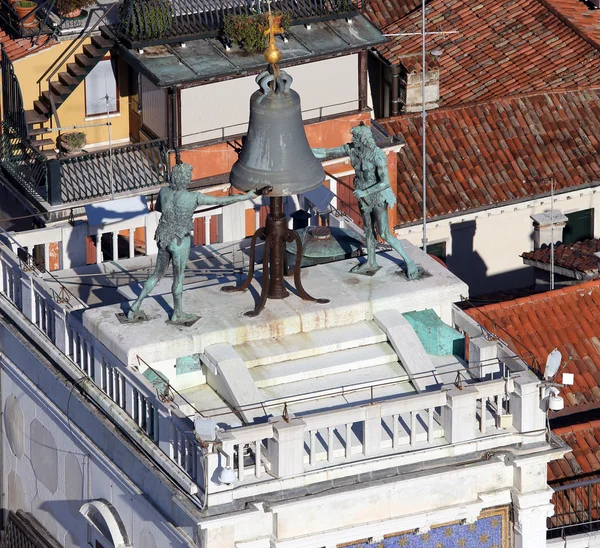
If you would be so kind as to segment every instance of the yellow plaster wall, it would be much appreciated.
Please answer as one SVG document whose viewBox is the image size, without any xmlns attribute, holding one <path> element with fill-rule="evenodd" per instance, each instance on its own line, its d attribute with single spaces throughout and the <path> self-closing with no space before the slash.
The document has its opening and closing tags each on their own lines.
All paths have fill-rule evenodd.
<svg viewBox="0 0 600 548">
<path fill-rule="evenodd" d="M 14 65 L 16 75 L 19 80 L 23 96 L 24 106 L 26 110 L 32 109 L 34 101 L 38 99 L 39 88 L 36 82 L 45 71 L 71 44 L 71 40 L 60 43 L 50 48 L 16 61 Z M 106 115 L 85 120 L 85 83 L 81 82 L 64 103 L 58 107 L 58 114 L 61 126 L 79 126 L 106 122 Z M 128 97 L 123 95 L 127 93 L 128 66 L 121 60 L 118 64 L 118 72 L 117 83 L 119 95 L 119 115 L 111 117 L 111 138 L 113 142 L 129 138 L 129 126 Z M 108 143 L 108 126 L 89 127 L 80 130 L 86 132 L 88 145 L 99 143 Z M 68 63 L 74 62 L 74 55 L 82 52 L 83 45 L 89 43 L 89 38 L 82 46 L 70 56 Z M 57 72 L 66 72 L 66 60 Z M 42 91 L 46 90 L 47 86 L 43 84 Z M 47 122 L 46 127 L 51 127 L 51 123 Z M 52 138 L 56 138 L 57 133 L 53 133 Z M 58 80 L 57 74 L 52 81 Z"/>
</svg>

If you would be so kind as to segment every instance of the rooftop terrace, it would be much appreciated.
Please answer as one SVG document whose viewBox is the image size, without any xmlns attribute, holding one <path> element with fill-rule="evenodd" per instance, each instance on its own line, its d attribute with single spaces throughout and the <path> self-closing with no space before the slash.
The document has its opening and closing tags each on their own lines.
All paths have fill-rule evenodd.
<svg viewBox="0 0 600 548">
<path fill-rule="evenodd" d="M 437 262 L 406 242 L 406 250 L 427 273 L 420 280 L 408 282 L 399 272 L 399 258 L 386 252 L 378 257 L 383 268 L 373 279 L 348 273 L 356 259 L 303 269 L 303 281 L 308 292 L 332 299 L 328 305 L 305 302 L 292 295 L 282 301 L 271 301 L 260 316 L 251 320 L 241 313 L 253 308 L 256 287 L 242 294 L 224 295 L 219 287 L 235 282 L 246 251 L 237 244 L 197 250 L 183 291 L 185 306 L 203 316 L 190 328 L 165 324 L 171 306 L 170 279 L 165 279 L 143 306 L 150 320 L 142 324 L 120 324 L 117 316 L 141 287 L 136 275 L 152 267 L 138 258 L 95 267 L 108 270 L 93 274 L 91 285 L 108 286 L 118 270 L 120 281 L 99 294 L 90 285 L 89 271 L 43 273 L 2 245 L 0 249 L 0 303 L 31 335 L 62 353 L 65 366 L 90 377 L 102 396 L 101 407 L 149 446 L 155 445 L 154 456 L 190 494 L 209 494 L 209 506 L 241 503 L 251 497 L 299 487 L 298 476 L 306 488 L 320 482 L 452 456 L 457 443 L 462 455 L 517 443 L 544 443 L 544 414 L 535 410 L 539 397 L 538 380 L 504 344 L 486 338 L 486 332 L 453 304 L 468 288 Z M 215 420 L 218 440 L 207 433 L 196 439 L 192 421 L 198 417 L 206 428 Z M 216 479 L 225 465 L 234 468 L 237 482 L 227 486 Z M 203 481 L 203 469 L 208 473 L 208 484 Z M 78 389 L 91 390 L 87 382 Z"/>
</svg>

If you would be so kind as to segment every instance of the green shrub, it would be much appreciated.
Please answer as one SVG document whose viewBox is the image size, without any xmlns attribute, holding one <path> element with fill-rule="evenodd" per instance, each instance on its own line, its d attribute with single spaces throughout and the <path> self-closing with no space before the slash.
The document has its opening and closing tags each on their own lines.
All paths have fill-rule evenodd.
<svg viewBox="0 0 600 548">
<path fill-rule="evenodd" d="M 59 14 L 67 14 L 79 9 L 84 9 L 94 4 L 96 0 L 56 0 L 55 7 Z"/>
<path fill-rule="evenodd" d="M 76 149 L 80 149 L 84 147 L 86 143 L 86 134 L 82 132 L 71 132 L 69 133 L 64 133 L 61 137 L 64 142 L 69 148 Z"/>
<path fill-rule="evenodd" d="M 15 4 L 16 6 L 24 8 L 35 8 L 38 4 L 30 0 L 18 0 Z"/>
<path fill-rule="evenodd" d="M 164 37 L 171 29 L 174 12 L 171 0 L 131 0 L 125 2 L 120 9 L 120 20 L 124 28 L 125 32 L 131 40 L 138 41 L 155 39 Z"/>
<path fill-rule="evenodd" d="M 267 48 L 269 40 L 268 34 L 265 36 L 265 30 L 269 28 L 268 13 L 251 15 L 225 15 L 222 32 L 225 37 L 231 40 L 247 52 L 260 52 Z M 286 13 L 274 12 L 274 16 L 282 15 L 281 27 L 285 29 L 289 27 L 291 20 L 290 15 Z"/>
</svg>

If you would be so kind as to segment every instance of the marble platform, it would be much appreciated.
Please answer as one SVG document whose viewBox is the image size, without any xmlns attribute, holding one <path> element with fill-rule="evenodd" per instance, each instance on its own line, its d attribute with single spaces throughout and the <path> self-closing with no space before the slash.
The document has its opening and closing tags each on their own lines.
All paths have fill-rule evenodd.
<svg viewBox="0 0 600 548">
<path fill-rule="evenodd" d="M 231 275 L 208 275 L 208 284 L 185 289 L 184 293 L 184 309 L 202 316 L 192 327 L 184 327 L 166 323 L 172 309 L 172 299 L 165 285 L 163 294 L 155 294 L 144 301 L 143 309 L 150 320 L 144 323 L 122 324 L 116 315 L 128 310 L 127 303 L 89 309 L 83 314 L 83 322 L 86 328 L 120 360 L 130 366 L 138 364 L 137 355 L 148 363 L 153 364 L 204 352 L 206 347 L 218 343 L 237 345 L 334 327 L 344 326 L 372 320 L 375 312 L 392 309 L 404 312 L 432 308 L 444 319 L 449 317 L 451 304 L 468 295 L 468 287 L 442 265 L 408 242 L 403 241 L 406 250 L 416 263 L 426 271 L 426 275 L 417 280 L 409 281 L 399 271 L 400 258 L 389 252 L 380 253 L 378 259 L 382 269 L 373 277 L 358 275 L 349 272 L 359 259 L 352 259 L 302 269 L 302 278 L 305 289 L 313 296 L 330 298 L 330 302 L 323 305 L 302 300 L 293 293 L 294 289 L 290 284 L 291 295 L 283 300 L 269 300 L 264 311 L 257 317 L 251 318 L 244 315 L 248 310 L 252 310 L 260 292 L 259 284 L 255 279 L 250 290 L 241 293 L 225 294 L 219 289 L 236 281 Z"/>
</svg>

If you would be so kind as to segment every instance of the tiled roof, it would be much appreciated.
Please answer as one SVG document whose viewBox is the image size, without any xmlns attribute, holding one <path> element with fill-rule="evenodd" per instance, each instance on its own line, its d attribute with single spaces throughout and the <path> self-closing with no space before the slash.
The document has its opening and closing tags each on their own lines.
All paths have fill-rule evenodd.
<svg viewBox="0 0 600 548">
<path fill-rule="evenodd" d="M 600 66 L 600 51 L 564 22 L 538 0 L 480 0 L 474 3 L 462 0 L 431 0 L 426 11 L 429 31 L 457 31 L 453 34 L 428 36 L 427 50 L 441 49 L 440 66 L 440 106 L 447 106 L 483 101 L 508 95 L 596 86 L 600 83 L 600 72 L 592 67 Z M 377 51 L 391 64 L 404 63 L 403 57 L 419 55 L 421 51 L 421 36 L 404 36 L 393 38 L 390 43 L 377 47 Z M 419 10 L 383 28 L 388 34 L 421 32 L 421 12 Z"/>
<path fill-rule="evenodd" d="M 382 28 L 387 26 L 405 16 L 417 10 L 421 7 L 421 0 L 371 0 L 363 4 L 362 13 L 369 18 L 372 23 Z"/>
<path fill-rule="evenodd" d="M 555 246 L 554 253 L 554 260 L 555 266 L 588 274 L 593 273 L 598 274 L 598 267 L 599 259 L 593 254 L 600 251 L 600 239 L 591 239 L 567 245 L 562 244 Z M 551 251 L 550 246 L 544 246 L 534 251 L 526 252 L 521 255 L 522 259 L 550 265 L 551 260 Z"/>
<path fill-rule="evenodd" d="M 515 200 L 523 200 L 550 191 L 550 183 L 539 179 L 543 176 L 554 176 L 556 191 L 600 180 L 600 89 L 595 89 L 506 98 L 483 104 L 433 110 L 427 116 L 427 151 L 428 159 L 427 204 L 428 219 Z M 398 219 L 400 224 L 418 222 L 422 217 L 422 164 L 421 159 L 422 121 L 420 112 L 379 121 L 388 133 L 397 135 L 407 143 L 398 156 Z"/>
<path fill-rule="evenodd" d="M 578 32 L 592 41 L 600 47 L 600 10 L 593 8 L 590 3 L 580 0 L 543 0 L 547 5 L 566 21 L 576 28 Z"/>
<path fill-rule="evenodd" d="M 574 385 L 561 388 L 566 407 L 572 412 L 580 411 L 587 404 L 600 405 L 600 316 L 598 312 L 600 305 L 600 281 L 594 280 L 577 285 L 510 301 L 469 309 L 465 311 L 487 329 L 501 338 L 534 369 L 543 371 L 548 354 L 555 348 L 559 349 L 565 361 L 572 357 L 562 371 L 574 373 Z"/>
<path fill-rule="evenodd" d="M 559 460 L 550 462 L 548 468 L 548 481 L 553 482 L 598 472 L 600 472 L 600 420 L 553 429 L 553 432 L 569 445 L 572 450 Z"/>
<path fill-rule="evenodd" d="M 13 39 L 4 31 L 0 29 L 0 42 L 4 47 L 7 54 L 11 61 L 15 61 L 50 46 L 56 42 L 45 35 L 40 36 L 37 45 L 32 46 L 32 39 L 30 38 Z"/>
</svg>

